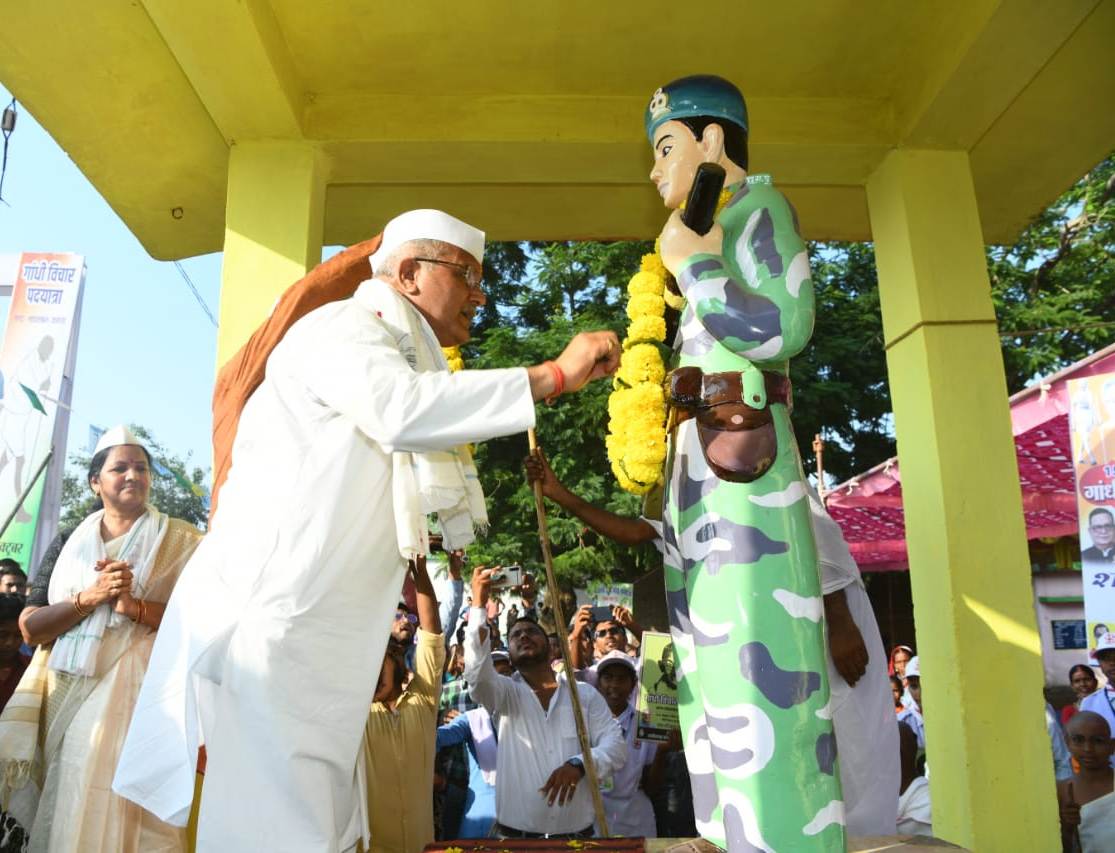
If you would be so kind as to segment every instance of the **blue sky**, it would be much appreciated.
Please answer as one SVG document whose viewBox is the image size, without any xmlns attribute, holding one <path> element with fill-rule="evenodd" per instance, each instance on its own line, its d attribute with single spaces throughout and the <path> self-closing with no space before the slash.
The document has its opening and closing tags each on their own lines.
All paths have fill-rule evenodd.
<svg viewBox="0 0 1115 853">
<path fill-rule="evenodd" d="M 106 427 L 123 422 L 145 424 L 168 450 L 206 468 L 210 466 L 211 391 L 216 369 L 216 330 L 172 263 L 153 260 L 89 181 L 21 103 L 17 125 L 11 139 L 2 196 L 9 206 L 0 204 L 0 256 L 27 251 L 71 251 L 85 256 L 87 271 L 67 452 L 86 447 L 90 424 Z M 215 317 L 219 306 L 221 253 L 182 260 L 182 265 Z M 0 84 L 0 108 L 7 105 L 12 95 Z M 7 299 L 0 299 L 0 326 L 7 321 Z"/>
</svg>

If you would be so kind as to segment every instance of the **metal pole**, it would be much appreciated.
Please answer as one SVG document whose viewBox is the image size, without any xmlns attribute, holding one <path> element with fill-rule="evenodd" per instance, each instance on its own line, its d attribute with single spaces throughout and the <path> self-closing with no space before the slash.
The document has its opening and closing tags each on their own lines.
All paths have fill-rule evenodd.
<svg viewBox="0 0 1115 853">
<path fill-rule="evenodd" d="M 591 745 L 572 665 L 565 617 L 562 611 L 553 564 L 543 499 L 541 482 L 536 480 L 533 485 L 536 512 L 547 582 L 547 594 L 554 616 L 565 673 L 570 692 L 577 732 L 582 752 L 586 780 L 590 786 L 599 828 L 603 837 L 609 837 L 609 831 L 599 782 L 591 750 Z M 530 428 L 527 433 L 530 451 L 532 455 L 538 448 L 535 432 Z"/>
<path fill-rule="evenodd" d="M 3 527 L 0 531 L 0 539 L 5 535 L 9 526 L 33 488 L 38 479 L 49 463 L 53 455 L 53 448 L 47 454 L 21 495 L 4 523 Z M 27 575 L 30 575 L 29 566 Z"/>
</svg>

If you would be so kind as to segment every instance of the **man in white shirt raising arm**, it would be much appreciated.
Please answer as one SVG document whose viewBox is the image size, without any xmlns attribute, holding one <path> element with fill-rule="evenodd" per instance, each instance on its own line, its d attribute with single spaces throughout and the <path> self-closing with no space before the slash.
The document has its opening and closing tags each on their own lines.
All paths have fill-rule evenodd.
<svg viewBox="0 0 1115 853">
<path fill-rule="evenodd" d="M 497 835 L 506 838 L 581 838 L 593 835 L 594 812 L 591 791 L 581 783 L 585 773 L 567 680 L 550 669 L 548 635 L 532 620 L 523 617 L 509 626 L 506 641 L 516 672 L 511 678 L 498 676 L 491 663 L 485 609 L 489 597 L 491 569 L 476 569 L 472 581 L 472 605 L 465 641 L 465 680 L 471 685 L 472 697 L 498 719 L 497 793 Z M 628 752 L 620 729 L 603 698 L 591 686 L 574 682 L 579 690 L 597 774 L 604 779 L 624 765 Z"/>
</svg>

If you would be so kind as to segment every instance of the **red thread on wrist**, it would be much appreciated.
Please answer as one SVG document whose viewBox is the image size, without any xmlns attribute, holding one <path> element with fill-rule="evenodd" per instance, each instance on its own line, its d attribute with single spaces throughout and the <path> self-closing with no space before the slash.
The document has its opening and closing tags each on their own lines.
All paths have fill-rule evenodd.
<svg viewBox="0 0 1115 853">
<path fill-rule="evenodd" d="M 545 402 L 549 405 L 553 405 L 556 399 L 564 392 L 565 386 L 565 379 L 564 374 L 560 367 L 553 361 L 547 361 L 543 364 L 549 368 L 553 377 L 554 384 L 554 388 L 551 394 L 545 398 Z"/>
</svg>

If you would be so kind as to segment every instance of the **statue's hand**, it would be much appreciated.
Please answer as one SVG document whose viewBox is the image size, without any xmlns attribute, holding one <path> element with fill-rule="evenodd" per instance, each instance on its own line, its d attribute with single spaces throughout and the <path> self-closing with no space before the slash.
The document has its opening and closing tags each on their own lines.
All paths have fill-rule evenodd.
<svg viewBox="0 0 1115 853">
<path fill-rule="evenodd" d="M 706 235 L 699 235 L 684 224 L 681 217 L 681 211 L 674 210 L 660 235 L 660 250 L 664 265 L 676 277 L 679 269 L 686 260 L 696 254 L 706 254 L 721 255 L 723 250 L 723 229 L 719 224 L 715 224 Z"/>
</svg>

